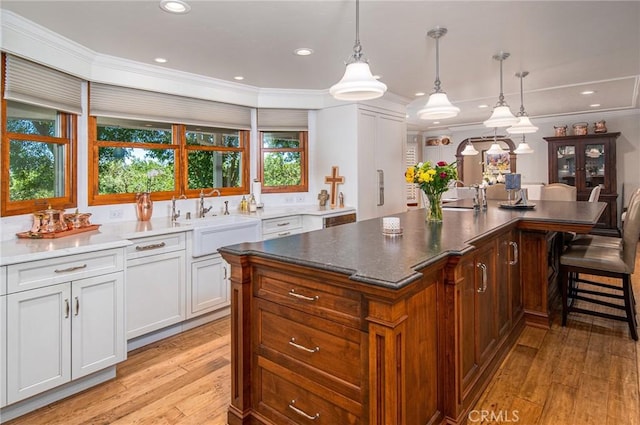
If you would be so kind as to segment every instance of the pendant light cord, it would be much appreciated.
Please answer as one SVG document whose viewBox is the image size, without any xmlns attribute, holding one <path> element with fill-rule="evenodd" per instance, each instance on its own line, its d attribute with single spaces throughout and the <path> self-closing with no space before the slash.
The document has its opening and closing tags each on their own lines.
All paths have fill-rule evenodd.
<svg viewBox="0 0 640 425">
<path fill-rule="evenodd" d="M 503 85 L 503 60 L 505 60 L 501 58 L 500 61 L 500 88 L 499 103 L 500 105 L 504 105 Z"/>
<path fill-rule="evenodd" d="M 440 39 L 439 35 L 436 39 L 436 73 L 435 84 L 434 89 L 436 93 L 440 93 L 441 91 L 441 82 L 439 76 L 439 37 Z"/>
<path fill-rule="evenodd" d="M 361 61 L 362 53 L 362 49 L 359 37 L 359 0 L 356 0 L 356 33 L 353 58 L 354 58 L 356 63 Z"/>
</svg>

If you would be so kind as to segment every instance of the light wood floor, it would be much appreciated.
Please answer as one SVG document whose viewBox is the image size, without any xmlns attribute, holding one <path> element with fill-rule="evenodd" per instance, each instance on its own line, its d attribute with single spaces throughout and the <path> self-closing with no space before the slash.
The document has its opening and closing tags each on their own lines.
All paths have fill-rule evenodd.
<svg viewBox="0 0 640 425">
<path fill-rule="evenodd" d="M 469 424 L 570 425 L 640 425 L 639 377 L 640 361 L 639 344 L 630 339 L 627 324 L 574 313 L 570 315 L 567 327 L 561 328 L 558 315 L 550 330 L 526 327 L 470 415 Z M 218 425 L 226 423 L 226 411 L 230 395 L 230 321 L 226 318 L 131 352 L 127 361 L 119 365 L 116 379 L 6 423 L 5 425 L 166 424 Z M 633 280 L 636 299 L 640 300 L 640 257 Z"/>
</svg>

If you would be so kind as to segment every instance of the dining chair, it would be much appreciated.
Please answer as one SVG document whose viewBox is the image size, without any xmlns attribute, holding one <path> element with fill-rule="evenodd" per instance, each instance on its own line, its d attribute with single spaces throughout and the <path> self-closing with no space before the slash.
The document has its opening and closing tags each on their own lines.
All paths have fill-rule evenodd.
<svg viewBox="0 0 640 425">
<path fill-rule="evenodd" d="M 508 200 L 508 193 L 506 189 L 506 185 L 503 183 L 495 183 L 497 184 L 490 185 L 486 187 L 486 196 L 487 200 Z"/>
<path fill-rule="evenodd" d="M 577 201 L 577 190 L 575 186 L 571 186 L 563 183 L 553 183 L 545 185 L 541 189 L 541 200 L 560 201 Z"/>
<path fill-rule="evenodd" d="M 560 272 L 562 303 L 562 326 L 566 326 L 568 313 L 575 312 L 621 321 L 627 321 L 631 337 L 637 342 L 638 338 L 635 297 L 631 283 L 631 276 L 634 272 L 637 248 L 640 235 L 640 196 L 636 195 L 629 206 L 627 220 L 623 232 L 621 249 L 616 248 L 590 245 L 579 247 L 570 246 L 560 255 Z M 596 282 L 590 279 L 581 278 L 581 275 L 588 275 L 606 277 L 616 281 L 613 283 Z M 624 315 L 614 314 L 601 308 L 588 308 L 593 306 L 601 306 L 606 307 L 610 310 L 624 310 Z"/>
</svg>

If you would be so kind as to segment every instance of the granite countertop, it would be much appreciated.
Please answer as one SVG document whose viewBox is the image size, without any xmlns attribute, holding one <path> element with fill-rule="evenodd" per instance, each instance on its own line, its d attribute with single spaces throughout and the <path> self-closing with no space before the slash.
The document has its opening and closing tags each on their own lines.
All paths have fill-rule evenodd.
<svg viewBox="0 0 640 425">
<path fill-rule="evenodd" d="M 462 200 L 445 205 L 458 209 L 445 210 L 442 224 L 425 223 L 425 210 L 416 210 L 394 215 L 400 218 L 403 234 L 399 236 L 386 236 L 382 234 L 382 218 L 378 218 L 307 233 L 253 243 L 243 243 L 221 248 L 220 252 L 239 255 L 253 255 L 345 274 L 353 280 L 390 288 L 400 288 L 420 278 L 421 274 L 416 271 L 447 256 L 463 254 L 473 249 L 473 243 L 490 233 L 520 221 L 555 223 L 559 231 L 565 225 L 577 223 L 587 227 L 594 225 L 605 207 L 604 203 L 546 201 L 537 201 L 535 210 L 512 210 L 499 208 L 497 201 L 490 201 L 487 212 L 478 212 L 468 208 L 472 206 L 471 200 Z"/>
</svg>

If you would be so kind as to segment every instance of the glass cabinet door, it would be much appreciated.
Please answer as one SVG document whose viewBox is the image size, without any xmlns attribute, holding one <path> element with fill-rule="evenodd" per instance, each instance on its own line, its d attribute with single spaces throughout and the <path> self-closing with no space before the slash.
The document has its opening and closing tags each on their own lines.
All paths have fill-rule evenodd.
<svg viewBox="0 0 640 425">
<path fill-rule="evenodd" d="M 576 185 L 576 145 L 562 145 L 557 147 L 556 151 L 557 161 L 557 168 L 556 173 L 558 182 L 567 184 L 572 186 Z"/>
<path fill-rule="evenodd" d="M 585 165 L 584 169 L 585 175 L 585 187 L 590 188 L 600 185 L 605 185 L 605 146 L 602 144 L 587 144 L 585 152 Z"/>
</svg>

